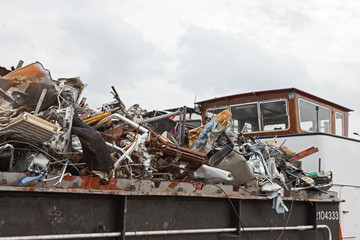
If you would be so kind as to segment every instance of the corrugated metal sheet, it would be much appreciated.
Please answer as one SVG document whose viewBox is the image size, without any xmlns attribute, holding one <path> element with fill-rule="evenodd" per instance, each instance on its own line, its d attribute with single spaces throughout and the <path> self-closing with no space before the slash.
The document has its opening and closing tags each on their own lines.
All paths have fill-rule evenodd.
<svg viewBox="0 0 360 240">
<path fill-rule="evenodd" d="M 0 130 L 4 131 L 13 130 L 14 134 L 10 138 L 25 141 L 33 143 L 41 143 L 50 139 L 54 134 L 60 130 L 60 127 L 35 116 L 25 112 L 16 118 L 7 126 Z"/>
</svg>

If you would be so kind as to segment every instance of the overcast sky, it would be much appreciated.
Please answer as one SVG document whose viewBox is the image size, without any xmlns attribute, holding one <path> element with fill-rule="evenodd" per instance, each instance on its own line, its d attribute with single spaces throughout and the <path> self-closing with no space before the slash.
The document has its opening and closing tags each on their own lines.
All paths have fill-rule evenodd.
<svg viewBox="0 0 360 240">
<path fill-rule="evenodd" d="M 80 76 L 83 81 L 88 84 L 83 96 L 87 97 L 90 104 L 95 107 L 112 100 L 112 96 L 109 92 L 112 85 L 116 87 L 121 98 L 127 106 L 137 103 L 148 110 L 161 109 L 186 105 L 193 106 L 194 100 L 204 100 L 213 97 L 253 91 L 295 87 L 358 111 L 360 107 L 360 27 L 360 0 L 337 1 L 333 0 L 269 1 L 185 0 L 177 1 L 160 0 L 88 1 L 9 1 L 1 0 L 0 35 L 0 65 L 9 68 L 17 63 L 21 58 L 27 64 L 38 61 L 50 70 L 53 78 Z"/>
</svg>

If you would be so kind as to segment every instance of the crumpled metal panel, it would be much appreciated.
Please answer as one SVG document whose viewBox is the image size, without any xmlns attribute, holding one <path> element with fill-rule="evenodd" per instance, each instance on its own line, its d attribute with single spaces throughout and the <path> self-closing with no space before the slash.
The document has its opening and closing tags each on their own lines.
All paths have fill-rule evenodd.
<svg viewBox="0 0 360 240">
<path fill-rule="evenodd" d="M 64 88 L 65 87 L 63 91 L 62 92 L 63 97 L 70 103 L 74 103 L 78 102 L 79 97 L 86 86 L 80 79 L 80 77 L 75 77 L 71 78 L 59 78 L 58 81 L 65 84 Z"/>
<path fill-rule="evenodd" d="M 49 70 L 46 70 L 40 62 L 36 62 L 29 65 L 11 72 L 4 76 L 0 77 L 0 107 L 4 109 L 16 109 L 23 106 L 26 107 L 28 111 L 34 110 L 43 90 L 46 89 L 47 93 L 40 110 L 44 110 L 57 103 L 57 96 L 58 92 L 52 80 Z"/>
</svg>

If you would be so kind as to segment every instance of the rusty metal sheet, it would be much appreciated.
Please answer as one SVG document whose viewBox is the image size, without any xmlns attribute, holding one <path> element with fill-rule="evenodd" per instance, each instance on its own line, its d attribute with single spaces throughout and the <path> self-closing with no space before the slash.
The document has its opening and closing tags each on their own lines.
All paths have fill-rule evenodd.
<svg viewBox="0 0 360 240">
<path fill-rule="evenodd" d="M 234 192 L 232 185 L 220 185 L 221 189 L 214 185 L 210 184 L 201 186 L 194 183 L 186 182 L 176 182 L 162 181 L 158 187 L 153 185 L 152 181 L 148 180 L 112 179 L 108 182 L 96 177 L 72 176 L 65 176 L 62 182 L 56 186 L 52 186 L 56 180 L 33 184 L 27 187 L 17 187 L 19 181 L 28 175 L 22 173 L 0 172 L 0 191 L 41 192 L 72 193 L 89 194 L 143 196 L 185 196 L 198 197 L 221 198 L 246 199 L 263 200 L 268 200 L 267 196 L 261 196 L 251 195 L 251 188 L 242 187 Z M 289 200 L 319 202 L 339 202 L 340 200 L 336 198 L 321 197 L 317 198 L 310 198 L 304 194 L 303 195 L 299 194 L 292 197 L 284 197 L 283 200 Z"/>
<path fill-rule="evenodd" d="M 36 62 L 29 65 L 11 72 L 4 76 L 0 77 L 0 107 L 4 109 L 15 109 L 19 108 L 23 106 L 29 111 L 34 110 L 36 106 L 41 94 L 44 88 L 47 92 L 44 102 L 40 110 L 44 110 L 53 105 L 57 102 L 57 97 L 58 92 L 53 82 L 49 71 L 44 68 L 40 62 Z"/>
</svg>

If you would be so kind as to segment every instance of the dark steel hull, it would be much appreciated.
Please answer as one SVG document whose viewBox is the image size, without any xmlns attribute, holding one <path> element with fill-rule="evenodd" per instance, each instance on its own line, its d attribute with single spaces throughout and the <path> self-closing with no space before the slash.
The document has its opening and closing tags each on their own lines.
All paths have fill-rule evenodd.
<svg viewBox="0 0 360 240">
<path fill-rule="evenodd" d="M 339 239 L 339 221 L 335 213 L 339 214 L 339 201 L 328 199 L 294 199 L 290 197 L 284 198 L 284 202 L 288 207 L 290 211 L 284 215 L 276 213 L 272 206 L 272 201 L 262 197 L 255 197 L 233 194 L 225 195 L 219 192 L 215 194 L 196 193 L 187 193 L 185 189 L 171 188 L 168 193 L 136 191 L 131 187 L 127 190 L 112 189 L 79 188 L 69 188 L 69 183 L 56 187 L 35 186 L 31 187 L 23 187 L 9 186 L 11 181 L 19 175 L 1 173 L 0 178 L 0 237 L 97 233 L 117 233 L 116 237 L 103 238 L 97 237 L 92 239 L 252 239 L 277 239 L 282 233 L 282 239 L 311 239 L 322 240 L 329 239 L 329 232 L 324 228 L 317 228 L 324 225 L 329 226 L 333 239 Z M 300 231 L 301 229 L 282 231 L 284 226 L 288 227 L 307 226 L 311 229 Z M 199 233 L 188 231 L 196 229 L 220 231 L 209 233 Z M 258 231 L 260 227 L 281 227 L 281 230 L 268 230 Z M 75 180 L 66 179 L 74 184 Z M 79 235 L 72 239 L 81 239 Z M 172 230 L 187 230 L 177 232 Z M 101 185 L 105 188 L 109 185 Z"/>
</svg>

